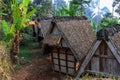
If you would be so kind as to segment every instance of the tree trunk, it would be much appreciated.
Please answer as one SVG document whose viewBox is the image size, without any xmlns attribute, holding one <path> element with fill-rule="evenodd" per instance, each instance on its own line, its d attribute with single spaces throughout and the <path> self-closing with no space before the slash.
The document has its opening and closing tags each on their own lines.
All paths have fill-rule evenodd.
<svg viewBox="0 0 120 80">
<path fill-rule="evenodd" d="M 16 63 L 18 60 L 19 47 L 20 39 L 20 33 L 17 29 L 15 32 L 15 37 L 12 42 L 11 44 L 10 55 L 12 62 L 12 63 Z"/>
</svg>

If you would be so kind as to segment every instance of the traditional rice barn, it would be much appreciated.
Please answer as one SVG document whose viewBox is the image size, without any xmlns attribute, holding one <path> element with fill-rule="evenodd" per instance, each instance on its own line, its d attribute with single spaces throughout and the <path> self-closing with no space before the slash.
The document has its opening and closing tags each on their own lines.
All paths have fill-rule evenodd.
<svg viewBox="0 0 120 80">
<path fill-rule="evenodd" d="M 54 18 L 56 19 L 52 20 L 51 25 L 49 28 L 49 30 L 46 37 L 43 41 L 44 44 L 48 44 L 52 50 L 51 53 L 52 57 L 53 69 L 62 73 L 73 75 L 76 73 L 81 63 L 87 54 L 88 51 L 92 44 L 96 38 L 96 37 L 92 31 L 92 27 L 89 24 L 86 17 L 64 17 L 60 18 Z"/>
<path fill-rule="evenodd" d="M 91 47 L 91 48 L 88 53 L 80 67 L 76 76 L 77 79 L 83 72 L 93 73 L 91 74 L 99 75 L 107 77 L 119 77 L 120 75 L 120 51 L 119 53 L 120 49 L 120 25 L 116 24 L 116 25 L 109 26 L 108 28 L 103 29 L 99 31 L 98 31 L 97 35 L 97 39 L 95 43 L 94 42 L 92 46 Z"/>
</svg>

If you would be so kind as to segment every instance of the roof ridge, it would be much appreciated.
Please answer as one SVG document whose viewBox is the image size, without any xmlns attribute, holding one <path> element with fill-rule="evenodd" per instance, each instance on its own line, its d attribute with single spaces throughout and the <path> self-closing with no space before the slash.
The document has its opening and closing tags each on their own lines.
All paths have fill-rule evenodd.
<svg viewBox="0 0 120 80">
<path fill-rule="evenodd" d="M 54 17 L 54 21 L 56 22 L 63 21 L 76 20 L 87 20 L 87 17 L 85 16 L 65 16 L 63 17 Z"/>
<path fill-rule="evenodd" d="M 64 17 L 58 16 L 54 16 L 56 17 L 41 17 L 33 19 L 35 20 L 47 20 L 58 21 L 56 22 L 60 21 L 64 21 L 73 20 L 71 19 L 76 20 L 74 19 L 79 20 L 87 20 L 87 17 L 85 16 L 62 16 Z"/>
</svg>

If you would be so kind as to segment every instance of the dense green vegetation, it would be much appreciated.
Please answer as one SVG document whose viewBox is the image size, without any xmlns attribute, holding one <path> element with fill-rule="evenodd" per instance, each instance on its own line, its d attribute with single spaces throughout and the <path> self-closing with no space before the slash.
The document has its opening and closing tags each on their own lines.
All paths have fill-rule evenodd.
<svg viewBox="0 0 120 80">
<path fill-rule="evenodd" d="M 90 1 L 90 0 L 89 1 L 85 1 L 73 0 L 72 2 L 71 0 L 67 6 L 61 6 L 61 8 L 57 10 L 57 8 L 55 14 L 56 12 L 56 16 L 84 16 L 85 15 L 84 11 L 86 6 L 88 6 L 88 5 Z"/>
<path fill-rule="evenodd" d="M 118 19 L 114 18 L 110 19 L 112 18 L 104 18 L 99 24 L 101 25 L 98 25 L 102 28 L 105 28 L 110 26 L 111 25 L 116 24 L 120 24 L 120 21 L 119 23 Z"/>
<path fill-rule="evenodd" d="M 30 1 L 31 0 L 24 0 L 19 3 L 18 1 L 14 0 L 13 0 L 9 2 L 8 2 L 4 0 L 4 2 L 0 0 L 0 7 L 1 5 L 0 14 L 1 18 L 0 19 L 0 32 L 4 35 L 0 36 L 2 40 L 2 43 L 4 43 L 4 48 L 2 46 L 1 50 L 5 50 L 2 52 L 4 53 L 0 52 L 0 59 L 1 63 L 0 68 L 2 70 L 2 74 L 0 70 L 0 79 L 5 80 L 11 80 L 11 79 L 10 75 L 11 77 L 10 71 L 11 73 L 10 66 L 10 57 L 13 63 L 14 62 L 16 61 L 15 57 L 19 52 L 19 51 L 20 35 L 23 28 L 24 30 L 25 25 L 29 20 L 30 22 L 30 17 L 32 16 L 35 11 L 35 9 L 32 10 L 28 12 L 28 5 Z M 3 44 L 0 44 L 0 46 L 3 45 Z M 6 54 L 9 53 L 11 54 Z M 1 43 L 1 40 L 0 42 Z"/>
<path fill-rule="evenodd" d="M 12 0 L 11 3 L 11 11 L 12 19 L 11 19 L 13 23 L 9 22 L 5 21 L 7 20 L 2 20 L 2 26 L 4 34 L 4 41 L 7 43 L 12 45 L 9 45 L 10 49 L 10 56 L 13 62 L 14 62 L 18 59 L 15 58 L 19 52 L 19 46 L 21 35 L 21 30 L 23 30 L 25 26 L 25 25 L 29 20 L 31 16 L 32 16 L 35 11 L 35 9 L 32 10 L 28 12 L 28 5 L 30 1 L 31 0 L 24 0 L 20 3 L 19 4 L 16 0 Z"/>
<path fill-rule="evenodd" d="M 68 6 L 64 7 L 63 5 L 60 10 L 56 10 L 56 16 L 79 16 L 80 15 L 78 11 L 79 9 L 79 5 L 74 5 L 72 1 L 71 1 Z"/>
</svg>

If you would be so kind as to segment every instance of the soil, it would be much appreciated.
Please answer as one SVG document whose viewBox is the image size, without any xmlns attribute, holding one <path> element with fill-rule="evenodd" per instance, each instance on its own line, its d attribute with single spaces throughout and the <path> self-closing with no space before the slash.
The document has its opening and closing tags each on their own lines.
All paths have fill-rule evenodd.
<svg viewBox="0 0 120 80">
<path fill-rule="evenodd" d="M 46 58 L 45 56 L 45 58 L 33 60 L 32 62 L 17 70 L 14 74 L 14 79 L 12 80 L 64 80 L 65 78 L 62 74 L 55 72 L 52 70 L 52 66 L 49 58 L 48 57 Z"/>
</svg>

